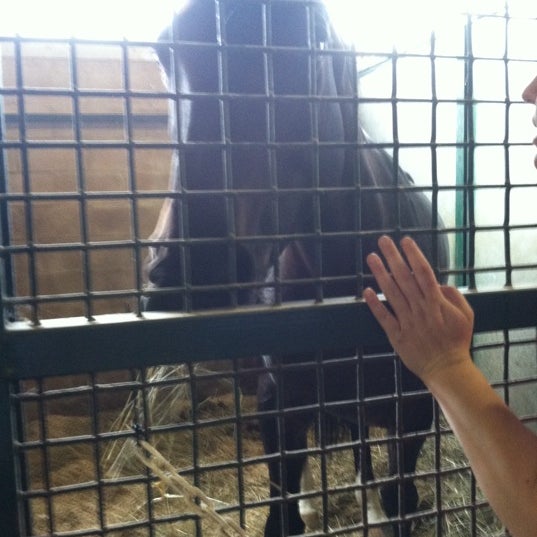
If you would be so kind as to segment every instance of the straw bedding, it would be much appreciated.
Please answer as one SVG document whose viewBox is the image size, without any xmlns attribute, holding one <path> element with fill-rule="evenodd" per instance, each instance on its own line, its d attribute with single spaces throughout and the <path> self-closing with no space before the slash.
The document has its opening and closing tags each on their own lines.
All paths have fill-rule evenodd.
<svg viewBox="0 0 537 537">
<path fill-rule="evenodd" d="M 33 491 L 52 490 L 49 501 L 46 495 L 35 493 L 29 502 L 34 535 L 47 535 L 53 532 L 108 529 L 112 537 L 147 537 L 152 524 L 155 537 L 195 536 L 198 530 L 205 537 L 225 535 L 261 536 L 267 512 L 266 505 L 254 505 L 268 497 L 268 474 L 264 463 L 254 458 L 263 454 L 255 414 L 254 397 L 237 397 L 238 392 L 230 378 L 216 376 L 200 368 L 196 370 L 196 397 L 194 406 L 185 367 L 149 369 L 146 376 L 147 390 L 124 390 L 114 398 L 107 396 L 92 411 L 89 403 L 97 400 L 94 395 L 46 401 L 45 410 L 27 405 L 26 440 L 49 445 L 27 450 L 28 488 Z M 452 434 L 443 434 L 437 450 L 434 438 L 428 439 L 418 462 L 420 509 L 423 515 L 416 523 L 414 537 L 437 536 L 437 508 L 446 511 L 441 515 L 442 535 L 453 537 L 501 535 L 501 528 L 486 504 L 474 510 L 469 505 L 482 503 L 482 496 L 473 484 L 462 452 Z M 343 535 L 358 537 L 363 533 L 351 527 L 359 525 L 361 514 L 351 486 L 355 479 L 351 449 L 341 449 L 328 456 L 315 455 L 309 458 L 319 484 L 325 476 L 327 487 L 336 489 L 327 496 L 328 524 L 331 529 L 350 527 Z M 161 476 L 148 481 L 147 474 L 155 475 L 140 458 L 148 455 L 132 435 L 132 424 L 138 421 L 142 411 L 146 428 L 150 423 L 152 432 L 144 437 L 200 495 L 182 492 Z M 386 474 L 386 461 L 381 432 L 374 432 L 378 443 L 372 446 L 377 477 Z M 246 505 L 243 514 L 244 533 L 223 533 L 220 515 L 230 524 L 241 524 L 239 504 Z M 433 473 L 439 470 L 444 473 L 438 487 Z M 235 464 L 239 447 L 244 463 Z M 199 505 L 204 505 L 210 513 L 199 512 Z M 195 431 L 184 423 L 197 423 Z M 191 470 L 198 468 L 196 479 Z M 436 464 L 437 452 L 440 456 L 440 464 Z M 45 412 L 45 421 L 38 419 Z"/>
</svg>

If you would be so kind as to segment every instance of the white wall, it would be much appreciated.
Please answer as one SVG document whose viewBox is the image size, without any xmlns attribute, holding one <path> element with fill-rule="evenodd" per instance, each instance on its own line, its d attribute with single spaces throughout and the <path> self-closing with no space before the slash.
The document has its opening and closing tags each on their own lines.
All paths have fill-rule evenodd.
<svg viewBox="0 0 537 537">
<path fill-rule="evenodd" d="M 537 133 L 530 120 L 535 109 L 521 101 L 521 92 L 537 74 L 537 48 L 531 47 L 537 35 L 537 3 L 510 0 L 508 6 L 513 17 L 506 26 L 504 17 L 472 17 L 475 142 L 479 144 L 474 153 L 474 179 L 479 188 L 475 193 L 476 245 L 476 268 L 488 269 L 475 275 L 478 289 L 503 287 L 506 282 L 504 240 L 504 231 L 479 229 L 490 226 L 532 225 L 530 229 L 510 229 L 512 265 L 537 264 L 537 172 L 533 165 L 535 149 L 530 143 Z M 417 184 L 430 185 L 433 170 L 431 140 L 441 144 L 436 151 L 437 162 L 436 173 L 440 187 L 453 187 L 464 178 L 457 169 L 458 151 L 454 144 L 464 141 L 461 134 L 465 75 L 464 55 L 466 17 L 444 12 L 441 20 L 437 18 L 434 66 L 435 86 L 433 95 L 430 30 L 431 18 L 421 25 L 416 25 L 413 10 L 424 8 L 421 2 L 404 3 L 406 11 L 393 12 L 390 21 L 388 0 L 381 0 L 376 6 L 377 16 L 355 25 L 347 21 L 347 28 L 360 52 L 374 51 L 387 53 L 358 57 L 358 67 L 366 73 L 361 78 L 361 97 L 377 99 L 361 105 L 361 118 L 374 141 L 394 144 L 394 132 L 392 92 L 394 66 L 391 54 L 394 46 L 399 54 L 396 58 L 396 133 L 399 143 L 412 145 L 399 149 L 399 160 L 402 167 L 412 174 Z M 478 334 L 475 338 L 474 360 L 492 383 L 537 378 L 537 330 L 510 331 L 508 347 L 503 333 Z M 519 416 L 537 416 L 537 381 L 509 386 L 507 398 Z M 439 194 L 439 210 L 448 229 L 456 227 L 457 194 L 448 188 Z M 537 285 L 537 269 L 518 268 L 513 273 L 513 285 Z M 489 13 L 503 13 L 504 2 L 487 1 L 479 6 Z M 450 234 L 453 268 L 461 268 L 462 258 L 456 253 L 455 236 Z M 505 209 L 508 179 L 513 186 L 509 197 L 510 217 L 506 222 Z M 433 96 L 437 97 L 435 141 L 432 136 Z M 506 153 L 503 142 L 509 144 Z"/>
<path fill-rule="evenodd" d="M 502 287 L 507 279 L 501 268 L 506 262 L 503 231 L 479 228 L 532 225 L 533 229 L 512 229 L 510 233 L 511 243 L 511 261 L 514 265 L 537 264 L 537 210 L 537 173 L 533 167 L 534 147 L 530 144 L 536 133 L 531 121 L 533 108 L 521 101 L 521 94 L 527 83 L 537 75 L 537 51 L 528 46 L 537 34 L 537 19 L 511 18 L 506 26 L 505 17 L 484 17 L 472 16 L 474 127 L 475 142 L 479 144 L 474 153 L 474 179 L 478 189 L 475 194 L 476 244 L 476 268 L 489 270 L 476 275 L 478 287 Z M 361 97 L 376 100 L 361 104 L 362 120 L 374 141 L 393 144 L 395 139 L 404 146 L 398 150 L 401 166 L 411 173 L 418 184 L 430 185 L 433 171 L 431 142 L 438 142 L 436 174 L 441 187 L 453 187 L 464 179 L 460 170 L 457 174 L 457 159 L 461 154 L 454 144 L 463 142 L 462 127 L 465 74 L 464 45 L 466 16 L 454 16 L 445 20 L 435 31 L 434 70 L 431 55 L 430 30 L 418 27 L 409 39 L 402 38 L 402 46 L 395 44 L 398 55 L 358 55 L 358 68 L 367 71 L 360 79 Z M 442 190 L 439 196 L 439 209 L 447 227 L 455 228 L 457 196 L 454 189 Z M 370 45 L 376 51 L 383 49 L 389 53 L 392 45 L 384 33 L 378 32 L 372 42 L 361 43 L 358 35 L 356 48 L 363 54 Z M 537 284 L 537 269 L 518 268 L 513 273 L 513 284 Z M 509 197 L 510 218 L 507 222 L 505 212 L 507 179 L 514 186 Z M 392 99 L 393 72 L 397 79 L 395 105 Z M 451 257 L 455 265 L 463 262 L 458 254 Z M 537 6 L 527 4 L 527 11 L 537 11 Z M 432 131 L 433 113 L 436 124 L 436 136 Z M 379 40 L 379 35 L 384 35 L 385 47 Z M 437 100 L 436 108 L 430 103 L 434 96 Z M 451 246 L 455 249 L 454 238 L 451 234 Z M 504 140 L 508 145 L 508 152 L 504 151 Z M 397 124 L 394 128 L 394 105 Z M 379 66 L 368 71 L 371 65 Z"/>
</svg>

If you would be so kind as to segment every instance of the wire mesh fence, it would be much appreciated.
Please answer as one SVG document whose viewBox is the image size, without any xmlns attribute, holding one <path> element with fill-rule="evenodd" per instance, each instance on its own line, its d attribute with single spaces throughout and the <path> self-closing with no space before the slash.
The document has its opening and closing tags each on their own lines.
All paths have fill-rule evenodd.
<svg viewBox="0 0 537 537">
<path fill-rule="evenodd" d="M 524 77 L 536 64 L 518 45 L 517 35 L 535 31 L 536 19 L 508 9 L 467 16 L 450 42 L 439 28 L 419 50 L 365 50 L 343 43 L 318 2 L 201 0 L 189 4 L 157 42 L 1 37 L 0 156 L 2 346 L 1 399 L 2 497 L 7 508 L 0 525 L 7 536 L 213 536 L 231 520 L 249 535 L 294 535 L 292 509 L 298 509 L 311 535 L 373 535 L 382 529 L 401 536 L 504 535 L 480 491 L 456 440 L 421 386 L 411 383 L 358 298 L 371 280 L 363 260 L 382 233 L 413 234 L 426 250 L 440 278 L 470 289 L 477 318 L 473 357 L 496 388 L 531 428 L 537 419 L 536 251 L 534 199 L 536 188 L 529 149 L 528 112 L 519 99 Z M 145 440 L 159 450 L 191 488 L 178 490 L 141 461 Z M 377 519 L 380 490 L 397 490 L 396 508 Z M 416 440 L 422 448 L 415 468 L 402 462 Z M 417 486 L 417 507 L 406 505 L 410 480 Z M 487 48 L 491 35 L 502 35 L 502 47 Z M 297 489 L 294 460 L 305 466 Z M 289 431 L 297 429 L 306 442 L 293 444 Z M 374 476 L 363 475 L 371 452 Z M 423 408 L 429 423 L 415 422 Z M 280 523 L 265 531 L 267 517 Z M 163 83 L 157 56 L 167 75 Z"/>
<path fill-rule="evenodd" d="M 67 382 L 63 378 L 28 379 L 19 393 L 12 395 L 11 404 L 26 419 L 15 442 L 17 463 L 24 478 L 18 501 L 25 507 L 28 535 L 195 535 L 218 535 L 222 527 L 197 509 L 214 509 L 222 518 L 240 523 L 248 535 L 262 535 L 270 503 L 289 500 L 289 496 L 267 498 L 267 461 L 275 455 L 264 455 L 259 440 L 258 413 L 254 398 L 240 394 L 241 367 L 236 363 L 220 364 L 219 371 L 201 364 L 187 364 L 82 376 Z M 341 401 L 331 405 L 314 401 L 311 406 L 318 416 L 308 441 L 308 465 L 312 476 L 308 487 L 296 495 L 315 509 L 310 530 L 314 534 L 358 535 L 388 525 L 383 521 L 367 522 L 369 503 L 379 487 L 403 479 L 403 475 L 389 475 L 387 449 L 404 439 L 404 435 L 387 435 L 383 429 L 375 429 L 367 441 L 371 449 L 376 473 L 374 482 L 357 483 L 354 462 L 355 450 L 363 449 L 364 443 L 345 434 L 336 441 L 315 439 L 322 431 L 324 413 L 346 409 L 353 413 L 373 411 L 383 400 L 365 397 L 359 401 Z M 477 487 L 461 449 L 439 413 L 431 430 L 422 432 L 425 442 L 416 470 L 405 478 L 414 478 L 420 497 L 418 510 L 409 517 L 413 522 L 413 535 L 502 535 L 502 528 Z M 175 490 L 140 462 L 139 455 L 145 453 L 140 441 L 148 441 L 197 492 Z M 536 374 L 506 383 L 498 380 L 498 388 L 514 393 L 525 386 L 534 389 Z M 526 337 L 518 344 L 531 353 L 535 347 L 535 332 L 530 340 Z M 306 376 L 318 363 L 299 364 Z M 282 414 L 308 411 L 302 407 L 281 409 Z M 535 423 L 535 409 L 529 410 L 527 423 Z M 278 457 L 292 457 L 294 452 L 279 452 Z M 496 342 L 495 347 L 503 354 L 503 344 Z M 395 400 L 395 394 L 384 398 Z M 404 394 L 407 399 L 417 394 Z"/>
</svg>

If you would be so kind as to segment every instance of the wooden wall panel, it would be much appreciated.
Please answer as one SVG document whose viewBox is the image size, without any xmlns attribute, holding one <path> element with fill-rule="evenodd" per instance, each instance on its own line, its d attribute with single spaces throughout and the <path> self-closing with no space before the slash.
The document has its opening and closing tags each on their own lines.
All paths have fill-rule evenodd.
<svg viewBox="0 0 537 537">
<path fill-rule="evenodd" d="M 138 94 L 130 100 L 132 114 L 132 140 L 128 136 L 126 126 L 126 84 L 121 47 L 80 46 L 76 48 L 76 75 L 79 91 L 99 94 L 86 96 L 73 92 L 73 62 L 68 45 L 32 45 L 22 43 L 21 48 L 22 64 L 18 74 L 16 49 L 13 45 L 4 45 L 2 58 L 3 88 L 16 90 L 4 97 L 7 131 L 4 136 L 8 141 L 22 143 L 6 150 L 9 192 L 15 194 L 34 194 L 51 198 L 48 194 L 67 193 L 69 199 L 45 199 L 17 200 L 9 203 L 13 245 L 35 244 L 48 247 L 88 241 L 95 245 L 112 241 L 130 241 L 134 239 L 132 222 L 135 211 L 141 238 L 147 238 L 155 225 L 160 207 L 168 187 L 171 150 L 135 147 L 137 142 L 168 142 L 167 117 L 168 103 L 166 98 L 149 98 L 143 93 L 165 91 L 155 55 L 148 49 L 129 50 L 128 88 Z M 82 251 L 46 250 L 31 257 L 23 251 L 14 256 L 16 296 L 26 296 L 30 291 L 28 275 L 35 266 L 38 294 L 48 295 L 85 292 L 87 280 L 95 292 L 131 290 L 136 287 L 136 268 L 133 248 L 119 247 L 91 249 L 86 260 L 92 276 L 88 280 L 84 272 L 85 257 Z M 41 318 L 84 315 L 83 301 L 49 301 L 38 308 Z M 134 307 L 133 300 L 120 297 L 95 301 L 96 313 L 125 312 Z M 134 204 L 125 194 L 133 183 L 140 192 L 160 191 L 163 198 L 141 198 Z M 79 137 L 73 117 L 78 106 L 81 116 Z M 84 142 L 103 142 L 110 147 L 90 147 Z M 53 143 L 60 146 L 34 147 L 33 142 Z M 81 190 L 90 194 L 90 199 L 75 198 Z M 102 193 L 110 193 L 114 199 L 94 198 Z M 22 88 L 18 78 L 22 74 Z"/>
</svg>

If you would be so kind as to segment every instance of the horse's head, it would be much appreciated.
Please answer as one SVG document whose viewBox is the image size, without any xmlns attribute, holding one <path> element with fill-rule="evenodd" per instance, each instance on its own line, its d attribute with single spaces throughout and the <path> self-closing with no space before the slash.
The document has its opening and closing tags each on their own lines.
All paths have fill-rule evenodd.
<svg viewBox="0 0 537 537">
<path fill-rule="evenodd" d="M 315 186 L 339 185 L 345 164 L 345 147 L 340 143 L 349 138 L 352 120 L 345 126 L 343 106 L 337 95 L 348 92 L 343 89 L 344 67 L 348 59 L 328 52 L 338 44 L 324 8 L 319 4 L 288 2 L 265 3 L 248 0 L 190 0 L 161 35 L 157 51 L 175 105 L 170 115 L 171 131 L 178 147 L 173 163 L 171 188 L 173 195 L 164 205 L 153 238 L 160 243 L 153 247 L 148 264 L 148 273 L 153 288 L 185 287 L 196 288 L 191 305 L 195 309 L 230 305 L 230 295 L 223 286 L 263 281 L 275 254 L 284 245 L 269 236 L 313 231 Z M 150 292 L 147 309 L 183 309 L 185 305 L 180 293 Z M 242 289 L 235 296 L 238 302 L 251 302 L 253 292 Z"/>
</svg>

